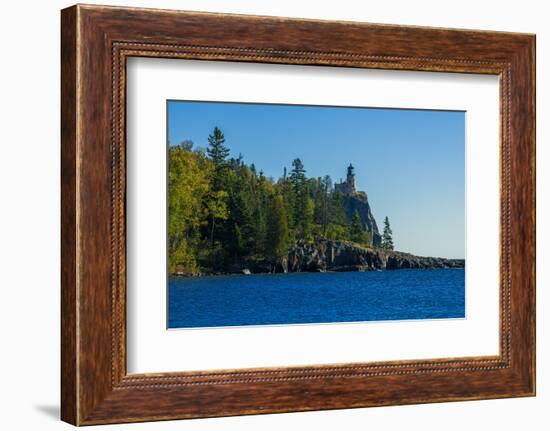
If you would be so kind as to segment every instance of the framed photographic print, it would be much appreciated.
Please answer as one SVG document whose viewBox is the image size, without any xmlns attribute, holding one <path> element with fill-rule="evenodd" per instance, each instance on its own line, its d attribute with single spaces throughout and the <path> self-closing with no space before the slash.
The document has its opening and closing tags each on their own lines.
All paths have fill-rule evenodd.
<svg viewBox="0 0 550 431">
<path fill-rule="evenodd" d="M 527 396 L 535 395 L 535 36 L 522 34 L 80 5 L 62 10 L 62 420 L 81 425 Z"/>
</svg>

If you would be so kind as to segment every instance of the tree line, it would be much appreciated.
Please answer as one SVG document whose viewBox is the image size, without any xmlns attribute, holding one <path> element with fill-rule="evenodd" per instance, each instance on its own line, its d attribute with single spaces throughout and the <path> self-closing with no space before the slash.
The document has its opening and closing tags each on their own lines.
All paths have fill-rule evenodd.
<svg viewBox="0 0 550 431">
<path fill-rule="evenodd" d="M 190 140 L 168 148 L 168 261 L 170 273 L 196 274 L 202 271 L 211 272 L 225 272 L 232 266 L 248 262 L 275 265 L 285 257 L 290 247 L 298 241 L 310 242 L 315 239 L 326 239 L 352 241 L 363 246 L 370 246 L 371 240 L 370 233 L 364 230 L 359 214 L 355 212 L 349 221 L 346 215 L 345 199 L 341 192 L 334 190 L 330 176 L 308 178 L 303 162 L 298 158 L 292 160 L 292 168 L 288 174 L 285 167 L 282 177 L 276 179 L 267 177 L 252 164 L 245 164 L 242 156 L 232 158 L 223 133 L 217 126 L 209 136 L 207 150 L 196 149 Z M 389 223 L 386 216 L 382 246 L 393 249 Z"/>
</svg>

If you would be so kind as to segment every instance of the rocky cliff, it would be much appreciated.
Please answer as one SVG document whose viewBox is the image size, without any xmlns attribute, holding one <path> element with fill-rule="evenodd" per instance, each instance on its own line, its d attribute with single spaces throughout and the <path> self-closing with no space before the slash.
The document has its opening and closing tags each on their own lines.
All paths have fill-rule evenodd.
<svg viewBox="0 0 550 431">
<path fill-rule="evenodd" d="M 279 270 L 287 272 L 311 272 L 334 271 L 359 271 L 382 270 L 411 269 L 452 268 L 463 268 L 465 263 L 464 259 L 449 259 L 433 257 L 421 257 L 406 253 L 394 251 L 387 251 L 375 248 L 365 248 L 351 242 L 326 240 L 313 243 L 298 243 L 289 251 L 287 260 L 283 262 Z"/>
<path fill-rule="evenodd" d="M 344 195 L 344 204 L 348 220 L 351 221 L 354 212 L 357 211 L 360 217 L 365 230 L 371 233 L 372 237 L 373 245 L 379 245 L 381 242 L 381 236 L 378 230 L 378 227 L 371 210 L 368 200 L 367 194 L 364 192 L 354 192 L 349 194 Z"/>
<path fill-rule="evenodd" d="M 253 259 L 232 264 L 224 271 L 215 273 L 220 274 L 228 273 L 235 274 L 251 274 L 293 272 L 357 272 L 387 270 L 412 269 L 465 268 L 465 259 L 450 259 L 435 257 L 425 257 L 397 251 L 387 251 L 380 248 L 367 248 L 352 242 L 329 240 L 320 240 L 312 243 L 308 243 L 301 241 L 294 245 L 280 263 L 275 266 L 264 259 L 257 260 Z M 206 272 L 194 275 L 209 275 L 213 272 Z M 185 275 L 176 273 L 175 275 Z"/>
</svg>

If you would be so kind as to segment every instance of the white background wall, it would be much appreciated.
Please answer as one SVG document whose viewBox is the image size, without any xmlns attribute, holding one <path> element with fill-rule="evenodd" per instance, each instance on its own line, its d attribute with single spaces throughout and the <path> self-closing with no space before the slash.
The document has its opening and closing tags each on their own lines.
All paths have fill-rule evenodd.
<svg viewBox="0 0 550 431">
<path fill-rule="evenodd" d="M 59 400 L 59 218 L 59 10 L 71 4 L 65 0 L 3 2 L 0 18 L 2 61 L 0 68 L 0 191 L 3 203 L 0 209 L 0 311 L 2 341 L 0 349 L 0 428 L 9 430 L 28 429 L 46 430 L 71 428 L 58 421 Z M 254 430 L 295 428 L 324 430 L 349 429 L 469 430 L 484 427 L 501 430 L 531 429 L 536 430 L 547 429 L 550 422 L 549 324 L 550 296 L 545 292 L 550 274 L 543 264 L 550 259 L 550 231 L 543 221 L 550 218 L 550 200 L 546 188 L 550 183 L 550 151 L 546 145 L 550 128 L 545 120 L 550 117 L 549 83 L 550 17 L 543 1 L 483 1 L 465 0 L 457 2 L 411 0 L 375 2 L 340 1 L 255 0 L 106 1 L 102 4 L 112 4 L 151 7 L 388 23 L 527 32 L 537 33 L 537 58 L 538 222 L 538 307 L 538 397 L 532 398 L 272 415 L 99 427 L 104 429 L 167 430 Z"/>
</svg>

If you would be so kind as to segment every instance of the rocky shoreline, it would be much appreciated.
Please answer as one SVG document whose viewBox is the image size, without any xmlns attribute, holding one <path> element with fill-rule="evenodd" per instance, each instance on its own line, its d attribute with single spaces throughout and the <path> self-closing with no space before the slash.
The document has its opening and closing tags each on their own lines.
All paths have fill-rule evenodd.
<svg viewBox="0 0 550 431">
<path fill-rule="evenodd" d="M 310 272 L 357 272 L 408 269 L 430 269 L 453 268 L 465 268 L 465 259 L 449 259 L 445 258 L 416 256 L 411 254 L 397 251 L 389 251 L 378 248 L 366 248 L 354 243 L 345 241 L 324 240 L 311 243 L 299 242 L 290 249 L 287 256 L 276 266 L 264 261 L 254 261 L 242 262 L 231 265 L 227 271 L 219 274 L 252 274 L 275 273 Z M 193 274 L 195 276 L 208 274 Z M 175 275 L 184 275 L 176 273 Z"/>
</svg>

